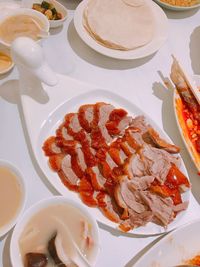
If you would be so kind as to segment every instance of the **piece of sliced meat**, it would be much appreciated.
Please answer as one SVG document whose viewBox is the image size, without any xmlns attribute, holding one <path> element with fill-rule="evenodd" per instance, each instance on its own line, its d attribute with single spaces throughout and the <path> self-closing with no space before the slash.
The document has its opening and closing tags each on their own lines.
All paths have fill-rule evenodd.
<svg viewBox="0 0 200 267">
<path fill-rule="evenodd" d="M 174 207 L 173 202 L 171 198 L 163 198 L 148 191 L 139 191 L 140 196 L 153 213 L 154 216 L 160 221 L 161 225 L 166 226 L 173 220 L 175 215 L 174 212 Z"/>
<path fill-rule="evenodd" d="M 115 167 L 117 167 L 117 165 L 112 158 L 108 152 L 106 154 L 106 159 L 105 160 L 109 166 L 111 170 Z"/>
<path fill-rule="evenodd" d="M 86 131 L 90 133 L 92 129 L 92 123 L 94 119 L 94 105 L 92 104 L 85 104 L 87 105 L 83 105 L 79 108 L 78 115 L 79 122 L 82 128 Z"/>
<path fill-rule="evenodd" d="M 121 223 L 119 226 L 119 227 L 122 231 L 127 232 L 131 230 L 141 226 L 145 226 L 148 222 L 152 222 L 154 217 L 153 212 L 148 210 L 143 212 L 139 214 L 134 211 L 130 209 L 129 210 L 129 218 Z"/>
<path fill-rule="evenodd" d="M 162 184 L 165 182 L 167 175 L 171 167 L 171 163 L 178 164 L 179 164 L 177 158 L 168 153 L 167 151 L 156 148 L 146 145 L 140 151 L 140 157 L 145 166 L 145 171 L 146 169 L 145 175 L 152 175 L 156 177 L 158 181 Z"/>
<path fill-rule="evenodd" d="M 130 146 L 128 142 L 127 141 L 123 141 L 122 143 L 121 141 L 121 147 L 124 152 L 128 157 L 137 152 L 136 151 L 136 150 Z"/>
<path fill-rule="evenodd" d="M 128 142 L 128 145 L 136 151 L 142 147 L 145 143 L 139 130 L 136 131 L 132 129 L 127 129 L 125 133 L 124 139 Z"/>
<path fill-rule="evenodd" d="M 109 119 L 106 123 L 106 127 L 108 131 L 111 136 L 120 135 L 122 135 L 127 127 L 128 127 L 132 119 L 132 118 L 127 116 L 127 112 L 125 110 L 121 109 L 114 109 L 111 113 L 109 117 Z"/>
<path fill-rule="evenodd" d="M 124 164 L 125 160 L 126 158 L 127 160 L 127 157 L 125 153 L 124 153 L 122 149 L 114 148 L 116 147 L 111 147 L 108 152 L 112 159 L 117 165 L 121 165 Z"/>
<path fill-rule="evenodd" d="M 56 131 L 56 135 L 58 139 L 59 137 L 61 140 L 70 141 L 68 140 L 73 140 L 73 137 L 72 136 L 68 134 L 68 131 L 66 127 L 65 128 L 65 123 L 62 123 Z"/>
<path fill-rule="evenodd" d="M 49 157 L 49 164 L 52 170 L 57 172 L 61 170 L 61 167 L 62 161 L 65 156 L 65 154 L 55 154 L 57 155 L 53 155 Z"/>
<path fill-rule="evenodd" d="M 81 199 L 86 205 L 92 207 L 96 207 L 98 204 L 97 196 L 98 192 L 94 190 L 94 189 L 90 181 L 85 177 L 83 177 L 80 181 L 79 187 L 79 191 Z"/>
<path fill-rule="evenodd" d="M 158 133 L 152 128 L 150 127 L 148 130 L 149 135 L 152 140 L 157 147 L 160 148 L 164 149 L 165 150 L 170 153 L 175 154 L 173 153 L 178 153 L 180 152 L 180 148 L 177 146 L 170 144 L 160 137 Z"/>
<path fill-rule="evenodd" d="M 148 131 L 149 126 L 150 128 L 149 124 L 146 123 L 146 120 L 144 116 L 143 115 L 141 116 L 137 116 L 134 118 L 133 119 L 130 126 L 136 128 L 140 130 L 141 134 L 143 134 Z"/>
<path fill-rule="evenodd" d="M 79 122 L 78 118 L 78 114 L 76 113 L 70 113 L 65 116 L 65 121 L 64 125 L 67 129 L 68 134 L 74 137 L 78 132 L 82 130 L 82 128 Z"/>
<path fill-rule="evenodd" d="M 108 132 L 107 127 L 106 129 L 106 124 L 112 111 L 114 110 L 114 106 L 104 103 L 100 102 L 102 103 L 96 103 L 95 105 L 94 112 L 95 110 L 94 116 L 92 134 L 91 133 L 92 140 L 94 144 L 94 141 L 95 142 L 95 146 L 93 145 L 94 148 L 98 147 L 98 148 L 102 146 L 95 141 L 95 138 L 99 140 L 97 141 L 101 143 L 104 145 L 104 141 L 107 145 L 108 144 L 112 141 L 112 137 L 111 136 Z"/>
<path fill-rule="evenodd" d="M 60 178 L 63 184 L 69 188 L 69 189 L 74 191 L 78 191 L 79 186 L 79 182 L 80 180 L 73 170 L 72 167 L 71 157 L 70 155 L 66 155 L 63 159 L 61 164 L 61 168 L 58 172 Z"/>
<path fill-rule="evenodd" d="M 140 155 L 136 154 L 134 154 L 127 160 L 125 166 L 124 164 L 124 169 L 125 175 L 126 173 L 131 180 L 134 177 L 139 177 L 143 176 L 148 175 L 147 170 L 146 172 L 146 167 L 145 163 L 140 157 Z"/>
<path fill-rule="evenodd" d="M 184 202 L 174 206 L 173 208 L 174 212 L 178 213 L 179 212 L 186 210 L 188 208 L 189 202 L 187 201 Z"/>
<path fill-rule="evenodd" d="M 53 155 L 62 153 L 61 148 L 57 145 L 56 141 L 56 137 L 54 136 L 52 136 L 48 138 L 44 143 L 42 148 L 46 156 L 51 156 Z"/>
<path fill-rule="evenodd" d="M 143 176 L 141 177 L 134 177 L 129 181 L 128 186 L 130 190 L 145 190 L 149 189 L 152 183 L 154 182 L 155 178 L 154 176 Z"/>
<path fill-rule="evenodd" d="M 91 146 L 91 138 L 89 134 L 83 130 L 80 131 L 80 132 L 76 134 L 76 138 L 80 143 L 82 147 L 82 153 L 83 151 L 85 161 L 88 167 L 91 167 L 96 165 L 95 151 Z"/>
<path fill-rule="evenodd" d="M 116 204 L 112 198 L 108 194 L 104 193 L 99 193 L 97 196 L 98 201 L 100 210 L 101 210 L 104 215 L 110 220 L 117 223 L 120 222 L 120 215 L 117 207 Z"/>
<path fill-rule="evenodd" d="M 99 169 L 98 166 L 95 166 L 87 169 L 87 174 L 89 175 L 91 183 L 94 189 L 98 191 L 103 191 L 107 190 L 105 188 L 106 178 L 101 174 Z"/>
</svg>

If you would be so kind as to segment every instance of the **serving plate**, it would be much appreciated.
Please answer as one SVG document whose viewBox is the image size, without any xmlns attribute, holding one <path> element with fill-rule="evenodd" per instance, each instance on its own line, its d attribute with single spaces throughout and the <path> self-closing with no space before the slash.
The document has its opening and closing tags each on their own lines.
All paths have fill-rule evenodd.
<svg viewBox="0 0 200 267">
<path fill-rule="evenodd" d="M 178 11 L 185 11 L 190 10 L 195 8 L 199 8 L 200 7 L 200 3 L 195 5 L 186 7 L 180 6 L 176 6 L 168 4 L 159 0 L 153 0 L 161 6 L 167 9 Z"/>
<path fill-rule="evenodd" d="M 167 38 L 168 34 L 168 20 L 165 14 L 161 8 L 157 4 L 150 0 L 148 4 L 152 6 L 152 9 L 155 15 L 156 25 L 155 33 L 152 41 L 144 46 L 134 49 L 135 50 L 123 51 L 117 50 L 105 47 L 97 42 L 90 36 L 86 30 L 83 25 L 83 16 L 84 10 L 89 0 L 83 0 L 79 5 L 76 10 L 74 16 L 74 24 L 77 32 L 81 39 L 89 46 L 96 51 L 102 54 L 112 58 L 127 60 L 142 58 L 150 55 L 156 52 L 165 42 Z"/>
<path fill-rule="evenodd" d="M 193 145 L 188 135 L 186 126 L 182 116 L 181 105 L 182 107 L 182 101 L 176 89 L 174 91 L 173 101 L 174 105 L 174 109 L 176 120 L 178 127 L 180 133 L 186 147 L 189 153 L 192 160 L 197 168 L 198 172 L 200 172 L 200 155 L 196 150 Z M 195 81 L 198 86 L 200 85 L 200 77 L 199 75 L 195 75 L 194 78 Z"/>
<path fill-rule="evenodd" d="M 43 85 L 44 90 L 33 92 L 31 96 L 23 94 L 21 97 L 23 110 L 29 136 L 33 151 L 38 164 L 48 180 L 57 190 L 60 194 L 80 203 L 82 203 L 77 193 L 68 190 L 61 182 L 57 174 L 52 171 L 48 165 L 48 158 L 44 156 L 42 148 L 43 143 L 49 136 L 54 135 L 56 129 L 63 119 L 65 114 L 71 112 L 76 111 L 80 105 L 101 101 L 110 103 L 117 107 L 121 107 L 127 110 L 130 115 L 135 115 L 144 114 L 145 116 L 155 129 L 164 137 L 169 140 L 165 133 L 141 110 L 134 104 L 134 98 L 131 102 L 109 91 L 99 89 L 95 86 L 78 81 L 66 76 L 58 75 L 59 83 L 53 88 Z M 185 212 L 181 212 L 173 222 L 169 225 L 167 229 L 152 223 L 147 224 L 145 227 L 141 227 L 130 232 L 131 234 L 150 235 L 160 234 L 171 230 L 183 224 L 183 221 L 187 214 L 190 208 L 190 204 L 188 208 Z M 117 230 L 117 225 L 103 216 L 99 209 L 86 207 L 98 221 Z M 190 191 L 183 194 L 183 200 L 189 200 L 190 195 Z M 187 172 L 182 161 L 182 171 L 187 176 Z"/>
<path fill-rule="evenodd" d="M 135 267 L 168 267 L 175 266 L 179 264 L 184 263 L 185 261 L 190 259 L 197 255 L 200 255 L 200 247 L 199 243 L 200 237 L 200 220 L 196 220 L 196 221 L 189 223 L 178 229 L 170 233 L 163 238 L 157 243 L 148 251 L 145 254 L 134 266 Z"/>
</svg>

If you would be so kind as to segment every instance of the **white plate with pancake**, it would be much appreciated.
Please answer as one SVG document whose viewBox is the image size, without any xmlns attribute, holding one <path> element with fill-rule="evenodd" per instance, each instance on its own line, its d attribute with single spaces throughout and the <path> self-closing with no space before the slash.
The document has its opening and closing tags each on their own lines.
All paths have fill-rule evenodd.
<svg viewBox="0 0 200 267">
<path fill-rule="evenodd" d="M 96 51 L 100 53 L 109 57 L 126 60 L 136 59 L 145 57 L 150 55 L 156 52 L 165 42 L 167 38 L 168 34 L 168 21 L 166 16 L 162 9 L 158 5 L 152 1 L 148 0 L 148 5 L 153 13 L 154 21 L 154 32 L 151 41 L 150 41 L 142 46 L 137 47 L 131 50 L 119 50 L 107 47 L 103 45 L 94 39 L 89 33 L 83 25 L 85 8 L 87 7 L 90 0 L 83 0 L 76 9 L 74 17 L 74 24 L 77 32 L 81 39 L 90 47 Z"/>
</svg>

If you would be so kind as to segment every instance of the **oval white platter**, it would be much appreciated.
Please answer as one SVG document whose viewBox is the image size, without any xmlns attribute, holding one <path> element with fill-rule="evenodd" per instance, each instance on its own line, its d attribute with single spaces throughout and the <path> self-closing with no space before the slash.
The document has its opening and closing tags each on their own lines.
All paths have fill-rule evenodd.
<svg viewBox="0 0 200 267">
<path fill-rule="evenodd" d="M 196 221 L 189 223 L 178 229 L 168 234 L 158 242 L 138 260 L 134 266 L 135 267 L 170 267 L 182 264 L 186 261 L 192 258 L 197 255 L 200 255 L 200 248 L 199 244 L 200 236 L 200 220 L 196 220 Z"/>
<path fill-rule="evenodd" d="M 180 133 L 186 147 L 189 153 L 192 160 L 197 168 L 198 172 L 200 172 L 200 155 L 196 150 L 189 137 L 187 133 L 187 129 L 184 121 L 181 115 L 180 105 L 181 101 L 181 99 L 177 91 L 178 90 L 174 90 L 174 95 L 173 99 L 174 105 L 174 109 L 176 120 L 178 127 Z M 196 81 L 197 86 L 200 86 L 200 77 L 199 75 L 195 75 L 194 77 L 195 83 Z M 176 103 L 180 102 L 179 103 L 179 104 Z"/>
<path fill-rule="evenodd" d="M 134 98 L 131 102 L 125 99 L 120 96 L 109 91 L 99 89 L 95 86 L 80 82 L 69 77 L 58 74 L 59 84 L 53 87 L 43 86 L 45 91 L 37 89 L 31 93 L 31 97 L 27 95 L 21 95 L 21 98 L 27 130 L 30 138 L 30 142 L 36 159 L 39 166 L 49 181 L 57 190 L 60 194 L 78 202 L 82 203 L 77 193 L 68 190 L 62 183 L 56 173 L 52 171 L 48 165 L 48 158 L 44 156 L 42 146 L 45 140 L 50 136 L 55 134 L 55 130 L 62 121 L 66 113 L 72 112 L 76 112 L 81 105 L 91 103 L 95 103 L 101 101 L 113 104 L 114 106 L 123 108 L 127 110 L 129 114 L 134 116 L 143 114 L 155 129 L 164 137 L 170 141 L 169 137 L 141 110 L 134 104 Z M 187 210 L 179 214 L 175 220 L 169 225 L 167 229 L 152 223 L 148 223 L 145 227 L 141 227 L 130 232 L 131 234 L 148 235 L 154 235 L 164 233 L 178 227 L 183 224 L 182 220 L 187 214 L 189 207 Z M 109 220 L 96 208 L 91 208 L 87 207 L 88 211 L 92 213 L 95 218 L 100 222 L 114 229 L 117 229 L 117 225 Z M 190 191 L 188 191 L 182 195 L 184 200 L 189 200 L 190 195 Z M 182 172 L 188 177 L 183 161 L 182 162 Z"/>
<path fill-rule="evenodd" d="M 112 49 L 105 47 L 97 42 L 90 36 L 86 30 L 83 25 L 83 16 L 84 10 L 89 0 L 83 0 L 79 5 L 76 10 L 74 16 L 74 24 L 77 32 L 81 39 L 90 47 L 101 54 L 114 58 L 119 59 L 128 60 L 142 58 L 150 55 L 156 52 L 165 42 L 167 38 L 168 34 L 168 20 L 165 14 L 161 8 L 155 3 L 151 0 L 148 0 L 151 6 L 155 16 L 155 33 L 152 41 L 144 46 L 131 50 L 127 51 L 123 51 Z"/>
</svg>

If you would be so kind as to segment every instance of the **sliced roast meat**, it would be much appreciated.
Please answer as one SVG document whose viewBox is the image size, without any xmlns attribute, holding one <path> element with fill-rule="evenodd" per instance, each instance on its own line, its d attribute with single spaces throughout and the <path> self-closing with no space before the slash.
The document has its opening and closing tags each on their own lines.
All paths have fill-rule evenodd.
<svg viewBox="0 0 200 267">
<path fill-rule="evenodd" d="M 92 141 L 90 135 L 91 134 L 89 134 L 83 130 L 80 131 L 80 132 L 76 134 L 76 138 L 80 143 L 82 147 L 82 153 L 83 151 L 85 161 L 88 167 L 91 167 L 96 165 L 95 150 L 91 147 L 91 143 Z"/>
<path fill-rule="evenodd" d="M 113 160 L 108 152 L 106 154 L 106 159 L 105 159 L 111 170 L 115 167 L 117 167 L 117 165 Z"/>
<path fill-rule="evenodd" d="M 187 209 L 189 204 L 189 202 L 187 201 L 184 202 L 174 206 L 173 208 L 174 212 L 176 212 L 177 213 Z"/>
<path fill-rule="evenodd" d="M 129 178 L 138 177 L 139 177 L 143 176 L 148 175 L 146 168 L 146 164 L 145 163 L 140 157 L 140 155 L 136 154 L 134 154 L 129 158 L 124 166 L 124 170 L 126 174 L 127 174 Z"/>
<path fill-rule="evenodd" d="M 124 153 L 122 149 L 114 148 L 116 147 L 111 147 L 108 152 L 112 159 L 117 165 L 121 165 L 124 164 L 125 160 L 127 157 L 125 153 Z"/>
<path fill-rule="evenodd" d="M 152 128 L 149 128 L 148 131 L 150 137 L 155 144 L 158 148 L 161 148 L 172 154 L 180 152 L 180 148 L 174 145 L 170 144 L 160 137 L 158 133 Z"/>
<path fill-rule="evenodd" d="M 105 186 L 104 186 L 106 182 L 106 178 L 101 174 L 99 169 L 98 166 L 95 166 L 87 169 L 87 174 L 89 175 L 92 185 L 95 190 L 100 191 L 102 190 L 105 191 Z"/>
<path fill-rule="evenodd" d="M 83 202 L 84 203 L 88 206 L 92 207 L 96 207 L 98 204 L 97 196 L 98 192 L 94 190 L 94 189 L 90 181 L 85 177 L 84 177 L 80 180 L 79 189 L 80 196 Z"/>
<path fill-rule="evenodd" d="M 77 135 L 75 134 L 82 130 L 82 128 L 79 122 L 78 118 L 78 114 L 76 113 L 70 113 L 65 116 L 65 124 L 64 124 L 67 129 L 69 135 L 73 136 Z"/>
<path fill-rule="evenodd" d="M 148 131 L 148 128 L 151 127 L 147 124 L 144 116 L 138 116 L 134 118 L 133 119 L 131 123 L 131 127 L 132 127 L 136 128 L 140 130 L 141 134 L 143 134 Z"/>
<path fill-rule="evenodd" d="M 91 132 L 92 128 L 92 123 L 94 119 L 94 105 L 92 104 L 86 104 L 88 105 L 83 105 L 79 108 L 78 115 L 79 122 L 83 129 L 87 131 L 87 132 Z"/>
<path fill-rule="evenodd" d="M 73 140 L 73 137 L 72 136 L 68 134 L 68 132 L 67 127 L 66 129 L 64 122 L 63 125 L 62 123 L 56 131 L 56 136 L 62 140 L 69 141 L 69 140 Z"/>
<path fill-rule="evenodd" d="M 132 129 L 127 129 L 125 135 L 124 139 L 128 142 L 129 146 L 135 150 L 136 151 L 144 145 L 145 143 L 140 132 L 138 131 L 136 131 Z"/>
<path fill-rule="evenodd" d="M 111 113 L 109 117 L 109 119 L 106 123 L 106 127 L 110 135 L 120 135 L 124 134 L 125 129 L 127 128 L 132 120 L 132 118 L 127 116 L 127 112 L 125 110 L 121 109 L 114 109 Z"/>
<path fill-rule="evenodd" d="M 121 141 L 121 147 L 124 152 L 127 156 L 130 156 L 136 152 L 136 150 L 130 146 L 128 142 L 127 141 L 123 141 L 122 143 Z"/>
<path fill-rule="evenodd" d="M 61 170 L 62 161 L 65 156 L 65 154 L 57 154 L 49 157 L 49 164 L 52 170 L 57 172 Z"/>
<path fill-rule="evenodd" d="M 106 129 L 106 124 L 109 119 L 109 117 L 111 113 L 114 109 L 114 106 L 110 105 L 111 104 L 101 103 L 97 103 L 95 106 L 95 123 L 93 123 L 93 131 L 97 132 L 97 128 L 98 128 L 100 132 L 99 134 L 101 134 L 106 143 L 107 144 L 111 142 L 112 141 L 112 137 L 111 136 L 108 132 L 107 127 Z"/>
<path fill-rule="evenodd" d="M 57 147 L 56 138 L 55 136 L 52 136 L 48 138 L 44 143 L 42 148 L 45 153 L 46 156 L 51 156 L 53 155 L 62 153 L 61 149 L 58 145 Z"/>
<path fill-rule="evenodd" d="M 171 163 L 179 164 L 178 163 L 177 158 L 173 156 L 167 152 L 163 150 L 152 147 L 151 147 L 147 145 L 142 149 L 140 151 L 140 157 L 142 161 L 145 166 L 145 175 L 152 175 L 156 177 L 158 181 L 162 184 L 165 182 L 167 175 L 171 167 Z"/>
<path fill-rule="evenodd" d="M 174 213 L 174 207 L 173 202 L 171 198 L 163 198 L 148 191 L 139 191 L 140 196 L 153 213 L 153 214 L 160 222 L 163 226 L 167 226 L 174 218 L 175 214 Z"/>
<path fill-rule="evenodd" d="M 144 176 L 140 177 L 133 177 L 128 184 L 130 190 L 146 190 L 150 187 L 152 183 L 155 179 L 155 177 L 153 176 Z"/>
<path fill-rule="evenodd" d="M 97 195 L 97 197 L 99 204 L 100 209 L 105 216 L 110 220 L 114 222 L 120 222 L 120 216 L 119 211 L 116 205 L 116 204 L 112 198 L 108 194 L 104 193 L 104 194 L 101 193 Z"/>
<path fill-rule="evenodd" d="M 80 180 L 73 170 L 72 168 L 71 157 L 70 155 L 66 155 L 63 159 L 61 164 L 61 168 L 59 172 L 58 173 L 63 183 L 71 190 L 77 191 L 78 189 L 79 182 Z"/>
</svg>

